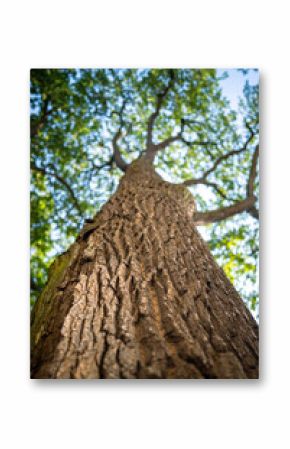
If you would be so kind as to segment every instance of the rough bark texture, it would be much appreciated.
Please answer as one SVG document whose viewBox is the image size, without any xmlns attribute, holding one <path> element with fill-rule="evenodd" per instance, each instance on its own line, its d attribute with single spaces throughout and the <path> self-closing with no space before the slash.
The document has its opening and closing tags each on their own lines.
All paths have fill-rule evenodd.
<svg viewBox="0 0 290 449">
<path fill-rule="evenodd" d="M 212 257 L 207 246 L 193 225 L 194 200 L 186 188 L 165 182 L 157 175 L 148 161 L 140 159 L 132 164 L 127 170 L 116 193 L 95 217 L 92 223 L 86 225 L 69 251 L 56 260 L 51 269 L 49 281 L 33 310 L 31 343 L 32 353 L 31 366 L 32 378 L 258 378 L 258 326 L 236 291 Z"/>
</svg>

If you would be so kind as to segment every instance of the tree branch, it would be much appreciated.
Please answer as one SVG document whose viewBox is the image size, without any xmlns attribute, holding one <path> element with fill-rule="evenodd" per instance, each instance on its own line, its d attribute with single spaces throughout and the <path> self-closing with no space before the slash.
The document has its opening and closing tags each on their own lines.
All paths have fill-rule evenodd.
<svg viewBox="0 0 290 449">
<path fill-rule="evenodd" d="M 247 126 L 250 131 L 250 135 L 242 147 L 236 150 L 232 150 L 216 159 L 216 160 L 210 168 L 203 173 L 202 177 L 189 179 L 181 183 L 187 186 L 201 184 L 208 185 L 214 187 L 216 191 L 220 194 L 225 198 L 225 196 L 222 192 L 218 187 L 216 183 L 214 183 L 207 181 L 207 177 L 224 161 L 230 157 L 241 153 L 247 149 L 248 145 L 251 141 L 254 136 L 254 133 L 251 128 Z M 192 142 L 196 144 L 201 144 L 205 145 L 209 143 L 206 142 Z M 253 195 L 252 190 L 251 193 L 246 192 L 248 197 Z M 185 143 L 190 144 L 186 140 Z M 185 140 L 182 138 L 183 142 Z M 182 133 L 183 129 L 181 132 Z"/>
<path fill-rule="evenodd" d="M 59 181 L 59 183 L 63 185 L 65 187 L 69 194 L 72 200 L 75 207 L 81 216 L 82 216 L 83 213 L 76 197 L 71 187 L 65 179 L 56 173 L 56 171 L 51 171 L 46 168 L 43 168 L 39 167 L 32 162 L 31 165 L 31 169 L 38 172 L 42 173 L 45 175 L 52 176 Z"/>
<path fill-rule="evenodd" d="M 243 200 L 237 202 L 233 205 L 206 212 L 195 212 L 194 217 L 195 225 L 203 225 L 223 220 L 245 211 L 249 212 L 253 217 L 258 218 L 258 212 L 254 206 L 256 199 L 253 193 L 254 187 L 254 182 L 256 175 L 256 164 L 258 156 L 258 145 L 254 154 L 248 182 L 247 193 L 247 197 Z M 155 111 L 151 115 L 148 122 L 146 153 L 145 156 L 153 161 L 155 155 L 158 151 L 162 150 L 175 141 L 181 141 L 188 146 L 197 145 L 201 145 L 205 146 L 212 145 L 218 146 L 215 142 L 210 142 L 198 141 L 190 142 L 185 139 L 183 135 L 185 125 L 187 121 L 182 118 L 180 131 L 177 135 L 172 136 L 157 144 L 153 144 L 153 129 L 155 121 L 159 114 L 163 102 L 172 84 L 173 76 L 164 91 L 157 96 L 157 102 Z M 242 147 L 237 149 L 232 150 L 222 155 L 216 159 L 211 167 L 199 178 L 194 178 L 184 181 L 182 184 L 187 186 L 201 184 L 214 188 L 219 195 L 226 199 L 226 196 L 219 186 L 215 182 L 208 181 L 207 177 L 223 162 L 232 156 L 237 155 L 245 151 L 255 135 L 255 132 L 247 122 L 246 126 L 249 132 L 249 136 Z M 213 158 L 212 152 L 209 152 L 210 157 Z"/>
<path fill-rule="evenodd" d="M 159 143 L 155 145 L 154 146 L 153 150 L 155 153 L 166 148 L 166 147 L 172 143 L 181 139 L 180 134 L 179 134 L 175 136 L 172 136 Z"/>
<path fill-rule="evenodd" d="M 196 226 L 204 225 L 224 220 L 242 212 L 247 211 L 255 204 L 256 198 L 252 196 L 238 202 L 230 206 L 206 212 L 195 212 L 193 218 Z"/>
<path fill-rule="evenodd" d="M 121 136 L 122 133 L 120 128 L 114 136 L 113 139 L 112 143 L 113 145 L 113 154 L 114 160 L 118 168 L 119 168 L 124 172 L 125 172 L 128 166 L 128 165 L 124 160 L 121 154 L 120 149 L 118 145 L 118 140 Z"/>
<path fill-rule="evenodd" d="M 155 155 L 158 151 L 163 150 L 172 143 L 176 141 L 180 141 L 187 145 L 188 146 L 193 146 L 197 145 L 204 146 L 212 145 L 216 146 L 218 145 L 214 142 L 206 141 L 196 141 L 190 142 L 185 139 L 183 135 L 184 128 L 186 120 L 182 119 L 181 122 L 181 128 L 180 132 L 176 135 L 175 136 L 171 136 L 163 141 L 156 144 L 151 143 L 149 150 L 147 150 L 150 155 L 150 159 L 151 157 L 152 161 Z"/>
<path fill-rule="evenodd" d="M 247 188 L 247 196 L 245 200 L 242 200 L 230 206 L 206 212 L 196 212 L 194 215 L 194 220 L 196 225 L 203 225 L 215 222 L 220 221 L 233 216 L 239 213 L 246 211 L 252 216 L 257 219 L 259 219 L 259 212 L 255 206 L 256 198 L 254 195 L 254 183 L 257 173 L 257 162 L 259 154 L 259 145 L 256 145 L 252 160 L 249 176 Z M 202 177 L 200 178 L 184 181 L 183 185 L 187 185 L 202 184 L 208 185 L 212 184 L 206 181 L 206 177 Z"/>
<path fill-rule="evenodd" d="M 155 146 L 153 142 L 153 130 L 155 122 L 160 112 L 161 107 L 163 102 L 167 95 L 173 84 L 174 78 L 174 72 L 173 70 L 169 70 L 170 80 L 166 87 L 165 87 L 163 91 L 158 94 L 157 95 L 157 101 L 155 110 L 150 116 L 148 121 L 147 132 L 146 150 L 148 155 L 150 155 L 150 159 L 153 159 L 154 155 L 156 151 Z"/>
<path fill-rule="evenodd" d="M 169 145 L 174 142 L 179 140 L 185 144 L 190 147 L 198 145 L 201 146 L 217 146 L 217 143 L 209 141 L 195 141 L 191 142 L 185 139 L 183 135 L 184 129 L 186 123 L 192 123 L 197 122 L 193 120 L 181 119 L 181 128 L 180 132 L 176 135 L 172 136 L 157 144 L 152 143 L 150 152 L 154 155 L 159 151 L 165 149 Z M 251 127 L 246 122 L 246 126 L 250 133 L 249 137 L 241 148 L 231 151 L 219 157 L 210 168 L 203 175 L 200 179 L 206 180 L 208 175 L 214 171 L 220 163 L 232 156 L 239 154 L 247 149 L 248 145 L 251 141 L 255 134 Z M 209 150 L 207 151 L 212 159 L 214 157 Z M 196 184 L 196 179 L 192 179 L 192 184 Z M 186 185 L 191 185 L 188 180 Z"/>
<path fill-rule="evenodd" d="M 108 168 L 112 167 L 112 165 L 114 161 L 114 157 L 112 154 L 108 160 L 99 165 L 96 165 L 94 161 L 94 160 L 87 159 L 92 164 L 92 168 L 90 168 L 83 171 L 89 172 L 92 172 L 96 174 L 97 174 L 104 168 L 108 167 Z"/>
<path fill-rule="evenodd" d="M 182 184 L 186 186 L 198 185 L 202 184 L 213 188 L 222 198 L 226 199 L 226 195 L 218 185 L 217 183 L 208 181 L 206 178 L 202 177 L 201 178 L 191 179 L 184 181 Z"/>
<path fill-rule="evenodd" d="M 218 165 L 229 158 L 230 157 L 241 153 L 245 151 L 254 136 L 254 134 L 252 130 L 251 130 L 248 138 L 242 147 L 238 149 L 234 150 L 231 151 L 219 157 L 214 163 L 211 168 L 207 170 L 204 174 L 205 178 L 206 177 L 216 169 Z"/>
<path fill-rule="evenodd" d="M 248 213 L 254 218 L 258 220 L 259 220 L 259 210 L 254 206 L 248 209 Z"/>
<path fill-rule="evenodd" d="M 212 167 L 205 171 L 203 175 L 201 177 L 197 178 L 192 178 L 187 180 L 182 183 L 183 185 L 190 186 L 200 184 L 210 185 L 211 183 L 207 181 L 207 178 L 217 167 L 221 163 L 225 160 L 234 155 L 239 154 L 244 151 L 245 151 L 249 142 L 248 140 L 243 147 L 239 149 L 235 150 L 233 150 L 221 156 L 216 160 L 212 166 Z M 201 144 L 200 141 L 199 144 Z"/>
<path fill-rule="evenodd" d="M 213 188 L 221 197 L 225 199 L 227 198 L 225 194 L 222 190 L 218 185 L 217 183 L 211 182 L 205 180 L 199 183 Z"/>
<path fill-rule="evenodd" d="M 254 184 L 257 174 L 257 163 L 259 155 L 259 145 L 257 145 L 254 152 L 249 176 L 247 188 L 247 196 L 253 196 L 254 194 Z M 259 212 L 255 206 L 254 204 L 248 211 L 254 218 L 259 219 Z"/>
<path fill-rule="evenodd" d="M 120 119 L 120 124 L 119 128 L 113 138 L 112 144 L 113 146 L 113 157 L 116 164 L 118 168 L 119 168 L 124 172 L 125 172 L 128 166 L 128 165 L 123 158 L 118 144 L 118 141 L 122 134 L 122 130 L 124 123 L 123 118 L 123 114 L 126 104 L 127 100 L 125 99 L 124 99 L 120 110 L 118 114 Z"/>
<path fill-rule="evenodd" d="M 254 189 L 254 183 L 256 178 L 257 172 L 257 163 L 259 155 L 259 145 L 257 145 L 254 152 L 249 176 L 247 188 L 247 195 L 249 196 L 253 195 Z"/>
</svg>

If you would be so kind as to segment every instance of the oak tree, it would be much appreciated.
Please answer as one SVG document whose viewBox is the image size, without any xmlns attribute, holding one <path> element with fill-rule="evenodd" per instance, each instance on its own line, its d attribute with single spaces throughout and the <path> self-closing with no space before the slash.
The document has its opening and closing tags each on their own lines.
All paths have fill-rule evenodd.
<svg viewBox="0 0 290 449">
<path fill-rule="evenodd" d="M 33 307 L 31 325 L 31 375 L 35 378 L 258 378 L 258 325 L 246 305 L 256 310 L 255 278 L 257 257 L 258 181 L 258 86 L 246 82 L 239 114 L 231 108 L 221 89 L 221 75 L 214 69 L 114 70 L 31 70 L 31 167 L 32 171 L 31 212 L 31 278 Z M 207 244 L 199 233 L 196 226 L 207 226 Z M 58 256 L 46 272 L 51 259 L 65 248 L 64 254 Z M 228 278 L 236 282 L 244 301 Z M 238 279 L 247 285 L 244 291 Z"/>
</svg>

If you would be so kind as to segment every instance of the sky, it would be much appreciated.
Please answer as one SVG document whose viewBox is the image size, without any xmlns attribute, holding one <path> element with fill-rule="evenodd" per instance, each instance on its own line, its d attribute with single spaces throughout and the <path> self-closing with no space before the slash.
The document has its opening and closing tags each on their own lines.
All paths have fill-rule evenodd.
<svg viewBox="0 0 290 449">
<path fill-rule="evenodd" d="M 218 69 L 217 72 L 218 76 L 221 76 L 226 70 L 229 76 L 225 80 L 221 80 L 220 83 L 224 94 L 230 101 L 231 107 L 236 110 L 238 109 L 238 105 L 239 99 L 243 94 L 243 88 L 246 80 L 248 80 L 251 85 L 258 83 L 259 77 L 259 71 L 249 70 L 248 75 L 243 75 L 243 73 L 236 69 Z"/>
</svg>

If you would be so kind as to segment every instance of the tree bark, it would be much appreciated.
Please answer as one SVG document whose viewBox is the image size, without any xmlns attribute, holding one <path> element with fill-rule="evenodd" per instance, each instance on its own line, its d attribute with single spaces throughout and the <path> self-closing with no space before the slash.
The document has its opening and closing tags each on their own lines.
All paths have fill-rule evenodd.
<svg viewBox="0 0 290 449">
<path fill-rule="evenodd" d="M 66 253 L 58 258 L 51 268 L 48 282 L 33 310 L 31 333 L 31 378 L 173 378 L 258 378 L 258 326 L 238 294 L 216 262 L 193 224 L 194 201 L 187 187 L 174 185 L 162 180 L 148 160 L 141 158 L 130 165 L 120 183 L 118 190 L 95 217 L 92 223 L 86 224 L 76 241 Z"/>
</svg>

